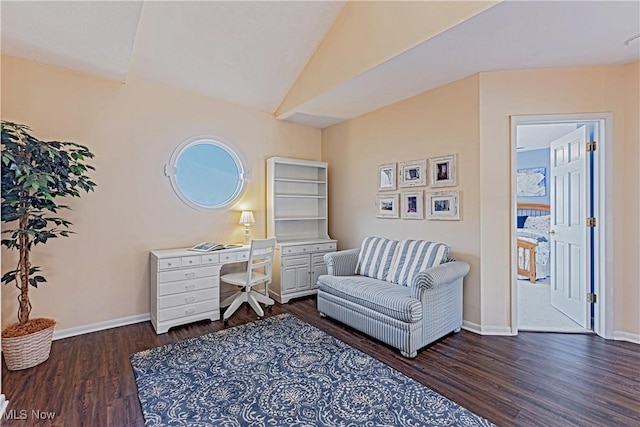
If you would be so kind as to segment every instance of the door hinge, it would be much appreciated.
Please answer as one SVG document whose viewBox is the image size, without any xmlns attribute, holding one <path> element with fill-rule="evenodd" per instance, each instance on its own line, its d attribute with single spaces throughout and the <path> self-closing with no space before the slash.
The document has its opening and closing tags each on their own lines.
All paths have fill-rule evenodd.
<svg viewBox="0 0 640 427">
<path fill-rule="evenodd" d="M 597 295 L 594 293 L 587 293 L 587 302 L 590 303 L 596 303 L 597 301 Z"/>
<path fill-rule="evenodd" d="M 594 217 L 588 217 L 586 221 L 586 223 L 587 227 L 596 227 L 596 218 Z"/>
<path fill-rule="evenodd" d="M 591 141 L 586 143 L 586 151 L 589 152 L 596 151 L 596 147 L 597 145 L 595 141 Z"/>
</svg>

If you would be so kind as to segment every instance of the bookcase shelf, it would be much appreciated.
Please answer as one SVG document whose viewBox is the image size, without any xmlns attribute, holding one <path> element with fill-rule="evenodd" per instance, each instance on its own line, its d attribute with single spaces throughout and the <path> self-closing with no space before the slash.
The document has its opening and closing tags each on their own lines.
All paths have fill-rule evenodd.
<svg viewBox="0 0 640 427">
<path fill-rule="evenodd" d="M 274 196 L 277 198 L 298 198 L 317 199 L 326 199 L 326 196 L 322 195 L 314 195 L 294 194 L 278 194 Z"/>
<path fill-rule="evenodd" d="M 323 260 L 324 254 L 337 250 L 337 242 L 328 237 L 328 186 L 327 163 L 307 160 L 275 157 L 267 160 L 267 236 L 277 238 L 276 255 L 274 262 L 272 285 L 270 287 L 271 296 L 281 303 L 286 303 L 292 298 L 313 294 L 317 292 L 317 277 L 327 272 Z"/>
<path fill-rule="evenodd" d="M 315 184 L 326 184 L 326 181 L 321 180 L 305 179 L 280 178 L 273 179 L 277 182 L 289 182 L 296 183 Z"/>
</svg>

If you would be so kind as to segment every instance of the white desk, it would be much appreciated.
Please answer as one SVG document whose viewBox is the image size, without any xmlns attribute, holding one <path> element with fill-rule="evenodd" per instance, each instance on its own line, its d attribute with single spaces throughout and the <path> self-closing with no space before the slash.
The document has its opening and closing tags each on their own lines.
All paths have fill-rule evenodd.
<svg viewBox="0 0 640 427">
<path fill-rule="evenodd" d="M 182 249 L 157 250 L 150 253 L 150 290 L 151 320 L 157 334 L 165 333 L 172 327 L 200 320 L 209 319 L 213 321 L 220 319 L 220 270 L 222 266 L 229 263 L 246 262 L 249 257 L 249 246 L 240 247 L 203 253 Z"/>
</svg>

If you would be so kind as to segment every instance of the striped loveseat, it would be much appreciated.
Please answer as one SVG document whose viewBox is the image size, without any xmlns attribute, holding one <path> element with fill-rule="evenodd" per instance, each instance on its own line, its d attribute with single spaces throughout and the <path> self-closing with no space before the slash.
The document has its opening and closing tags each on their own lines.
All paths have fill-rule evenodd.
<svg viewBox="0 0 640 427">
<path fill-rule="evenodd" d="M 398 241 L 377 237 L 364 238 L 361 248 L 340 251 L 326 254 L 324 260 L 328 268 L 328 274 L 319 277 L 317 303 L 321 316 L 329 316 L 400 350 L 403 356 L 413 359 L 417 354 L 417 350 L 450 333 L 459 331 L 462 324 L 462 297 L 463 277 L 469 272 L 469 265 L 464 262 L 449 260 L 449 246 L 424 240 L 406 240 Z"/>
</svg>

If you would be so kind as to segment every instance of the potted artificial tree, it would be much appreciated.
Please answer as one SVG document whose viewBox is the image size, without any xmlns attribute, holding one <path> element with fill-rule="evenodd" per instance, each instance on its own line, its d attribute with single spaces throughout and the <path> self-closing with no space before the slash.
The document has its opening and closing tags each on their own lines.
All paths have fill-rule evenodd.
<svg viewBox="0 0 640 427">
<path fill-rule="evenodd" d="M 2 121 L 1 126 L 1 195 L 2 199 L 1 210 L 2 221 L 9 224 L 7 229 L 2 230 L 2 245 L 19 252 L 17 267 L 2 276 L 1 281 L 5 284 L 14 283 L 18 290 L 18 322 L 7 327 L 2 332 L 2 347 L 8 369 L 12 370 L 25 369 L 39 364 L 47 360 L 49 356 L 55 320 L 43 318 L 30 319 L 31 305 L 29 298 L 29 286 L 37 287 L 39 283 L 47 282 L 40 273 L 40 267 L 31 265 L 30 254 L 35 245 L 47 243 L 49 239 L 61 236 L 67 237 L 72 232 L 68 229 L 71 223 L 58 215 L 58 211 L 71 208 L 58 202 L 59 197 L 80 197 L 80 191 L 93 191 L 95 185 L 86 173 L 94 167 L 85 163 L 86 159 L 94 157 L 87 147 L 70 142 L 42 141 L 30 135 L 30 128 L 24 125 Z"/>
</svg>

